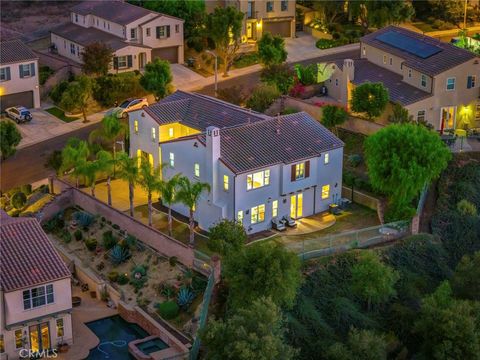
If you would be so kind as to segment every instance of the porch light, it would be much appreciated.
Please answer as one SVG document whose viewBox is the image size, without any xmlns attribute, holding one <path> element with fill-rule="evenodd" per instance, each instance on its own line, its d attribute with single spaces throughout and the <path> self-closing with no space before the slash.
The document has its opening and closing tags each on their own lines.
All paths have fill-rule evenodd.
<svg viewBox="0 0 480 360">
<path fill-rule="evenodd" d="M 256 27 L 257 29 L 261 29 L 262 27 L 262 21 L 260 21 L 256 23 Z"/>
</svg>

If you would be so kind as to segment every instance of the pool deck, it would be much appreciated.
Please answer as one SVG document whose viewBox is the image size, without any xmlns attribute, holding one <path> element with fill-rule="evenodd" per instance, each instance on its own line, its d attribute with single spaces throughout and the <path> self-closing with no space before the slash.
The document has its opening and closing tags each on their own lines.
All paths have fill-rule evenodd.
<svg viewBox="0 0 480 360">
<path fill-rule="evenodd" d="M 87 358 L 90 350 L 97 346 L 99 343 L 99 338 L 84 324 L 89 322 L 118 314 L 117 310 L 107 307 L 105 302 L 91 297 L 89 292 L 82 292 L 79 287 L 76 286 L 72 288 L 72 296 L 79 296 L 82 300 L 81 305 L 73 308 L 72 315 L 73 338 L 74 342 L 66 353 L 59 353 L 57 359 L 62 360 L 82 360 Z"/>
</svg>

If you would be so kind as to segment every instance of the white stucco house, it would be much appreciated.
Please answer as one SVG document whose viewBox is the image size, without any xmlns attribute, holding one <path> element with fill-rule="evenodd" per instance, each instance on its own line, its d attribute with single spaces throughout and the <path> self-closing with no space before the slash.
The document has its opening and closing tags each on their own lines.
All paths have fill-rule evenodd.
<svg viewBox="0 0 480 360">
<path fill-rule="evenodd" d="M 10 41 L 2 41 L 0 44 L 0 100 L 1 112 L 7 108 L 13 106 L 24 106 L 28 108 L 36 108 L 40 107 L 40 99 L 38 69 L 38 56 L 27 46 L 19 40 L 14 40 Z"/>
<path fill-rule="evenodd" d="M 45 351 L 55 349 L 59 343 L 71 344 L 73 339 L 71 313 L 72 307 L 70 272 L 58 254 L 37 220 L 33 218 L 11 218 L 4 212 L 0 210 L 0 359 L 19 359 L 22 355 L 26 358 L 30 358 L 33 353 L 45 354 Z"/>
<path fill-rule="evenodd" d="M 51 43 L 53 48 L 58 54 L 76 62 L 82 63 L 82 54 L 85 46 L 95 42 L 105 43 L 115 52 L 110 72 L 115 73 L 142 69 L 149 62 L 156 58 L 167 60 L 172 63 L 183 63 L 184 59 L 183 26 L 185 20 L 156 12 L 118 0 L 108 0 L 106 1 L 85 1 L 71 8 L 71 21 L 51 30 Z"/>
<path fill-rule="evenodd" d="M 193 181 L 208 182 L 212 191 L 203 195 L 195 210 L 195 221 L 205 230 L 223 218 L 240 221 L 249 234 L 270 229 L 272 219 L 287 216 L 297 219 L 326 211 L 331 203 L 337 203 L 341 196 L 342 180 L 343 142 L 305 112 L 288 115 L 272 117 L 246 109 L 200 94 L 178 91 L 159 102 L 144 109 L 129 113 L 131 155 L 148 161 L 155 165 L 166 164 L 162 176 L 167 180 L 179 172 Z M 173 210 L 183 215 L 188 216 L 188 209 L 180 204 L 174 204 Z"/>
</svg>

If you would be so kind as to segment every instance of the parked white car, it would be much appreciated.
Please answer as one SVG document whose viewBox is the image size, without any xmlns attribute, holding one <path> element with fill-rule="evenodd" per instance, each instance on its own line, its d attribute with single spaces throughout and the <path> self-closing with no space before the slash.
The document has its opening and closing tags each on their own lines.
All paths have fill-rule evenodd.
<svg viewBox="0 0 480 360">
<path fill-rule="evenodd" d="M 8 117 L 15 121 L 15 122 L 19 124 L 22 123 L 29 122 L 32 120 L 32 116 L 30 112 L 26 107 L 20 106 L 14 106 L 16 107 L 11 107 L 6 109 L 5 111 Z"/>
<path fill-rule="evenodd" d="M 128 112 L 133 110 L 137 110 L 149 106 L 148 102 L 146 98 L 136 98 L 138 99 L 131 98 L 133 99 L 128 99 L 124 101 L 118 106 L 112 109 L 107 112 L 107 115 L 111 115 L 115 114 L 118 118 L 122 118 L 126 119 L 128 116 Z"/>
</svg>

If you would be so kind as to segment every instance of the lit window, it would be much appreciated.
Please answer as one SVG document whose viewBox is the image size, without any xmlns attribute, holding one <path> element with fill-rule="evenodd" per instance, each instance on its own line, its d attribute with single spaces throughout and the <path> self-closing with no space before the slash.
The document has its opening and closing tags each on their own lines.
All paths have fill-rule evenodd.
<svg viewBox="0 0 480 360">
<path fill-rule="evenodd" d="M 200 177 L 200 165 L 197 163 L 195 163 L 194 166 L 194 173 L 195 177 Z"/>
<path fill-rule="evenodd" d="M 455 78 L 447 78 L 446 83 L 446 90 L 449 91 L 455 90 Z"/>
<path fill-rule="evenodd" d="M 425 110 L 421 110 L 417 112 L 417 122 L 424 122 L 425 120 L 425 116 L 426 112 Z"/>
<path fill-rule="evenodd" d="M 0 334 L 0 353 L 4 353 L 5 351 L 4 336 L 3 334 Z"/>
<path fill-rule="evenodd" d="M 237 217 L 237 221 L 241 223 L 243 223 L 243 219 L 244 217 L 243 212 L 241 209 L 239 212 L 238 210 Z"/>
<path fill-rule="evenodd" d="M 469 75 L 467 78 L 467 89 L 475 88 L 476 82 L 476 76 L 474 75 Z"/>
<path fill-rule="evenodd" d="M 138 120 L 135 120 L 134 123 L 134 131 L 137 135 L 139 130 L 138 125 Z"/>
<path fill-rule="evenodd" d="M 329 153 L 325 153 L 324 159 L 324 163 L 325 165 L 329 163 Z"/>
<path fill-rule="evenodd" d="M 272 203 L 272 217 L 277 217 L 278 215 L 278 200 L 274 200 Z"/>
<path fill-rule="evenodd" d="M 480 120 L 480 104 L 476 104 L 475 111 L 475 118 L 476 120 Z"/>
<path fill-rule="evenodd" d="M 53 285 L 49 285 L 43 286 L 23 291 L 23 296 L 24 310 L 42 306 L 46 304 L 54 303 Z"/>
<path fill-rule="evenodd" d="M 64 335 L 64 323 L 63 318 L 58 318 L 60 319 L 56 319 L 56 327 L 57 337 L 63 337 Z"/>
<path fill-rule="evenodd" d="M 266 12 L 273 12 L 274 6 L 273 1 L 267 1 L 266 4 Z"/>
<path fill-rule="evenodd" d="M 410 69 L 408 69 L 408 77 L 411 78 L 412 76 L 412 70 Z"/>
<path fill-rule="evenodd" d="M 146 28 L 146 36 L 149 37 L 151 36 L 151 28 Z"/>
<path fill-rule="evenodd" d="M 421 85 L 422 87 L 426 87 L 427 85 L 427 79 L 426 75 L 423 75 L 422 73 L 421 78 Z"/>
<path fill-rule="evenodd" d="M 329 197 L 330 185 L 326 185 L 322 186 L 322 199 L 328 199 Z"/>
<path fill-rule="evenodd" d="M 172 167 L 173 168 L 175 163 L 174 160 L 174 153 L 171 153 L 171 151 L 169 155 L 169 159 L 170 167 Z"/>
<path fill-rule="evenodd" d="M 363 46 L 362 51 L 362 52 L 365 57 L 366 53 L 366 48 L 367 47 Z"/>
<path fill-rule="evenodd" d="M 281 1 L 281 11 L 287 11 L 288 9 L 288 1 Z"/>
<path fill-rule="evenodd" d="M 383 63 L 386 64 L 387 62 L 387 55 L 383 55 Z"/>
<path fill-rule="evenodd" d="M 23 338 L 22 329 L 17 329 L 19 330 L 15 330 L 15 349 L 19 349 L 23 348 Z"/>
<path fill-rule="evenodd" d="M 169 138 L 173 138 L 174 136 L 174 128 L 172 127 L 170 127 L 168 131 L 169 137 Z"/>
<path fill-rule="evenodd" d="M 298 163 L 300 164 L 296 164 L 295 169 L 295 180 L 297 180 L 305 178 L 305 163 Z"/>
<path fill-rule="evenodd" d="M 151 135 L 152 141 L 155 141 L 156 137 L 156 130 L 153 126 L 151 130 Z"/>
<path fill-rule="evenodd" d="M 270 170 L 265 170 L 263 171 L 262 171 L 247 175 L 247 190 L 256 189 L 264 186 L 269 185 L 270 175 Z"/>
<path fill-rule="evenodd" d="M 251 223 L 254 224 L 262 222 L 265 220 L 265 206 L 266 205 L 262 204 L 251 208 Z"/>
<path fill-rule="evenodd" d="M 223 178 L 223 189 L 226 191 L 230 190 L 229 189 L 229 177 L 228 175 L 224 175 Z"/>
</svg>

